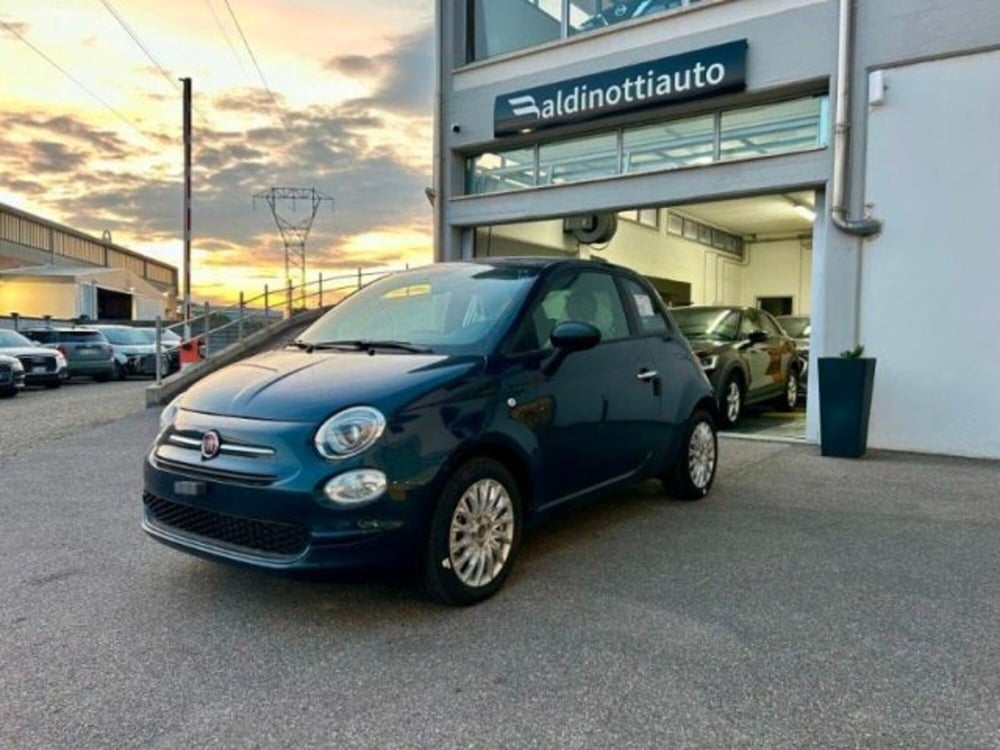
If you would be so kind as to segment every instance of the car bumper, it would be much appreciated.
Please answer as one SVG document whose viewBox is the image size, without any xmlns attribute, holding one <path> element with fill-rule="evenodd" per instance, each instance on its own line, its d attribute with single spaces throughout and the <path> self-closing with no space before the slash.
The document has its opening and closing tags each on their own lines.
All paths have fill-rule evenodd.
<svg viewBox="0 0 1000 750">
<path fill-rule="evenodd" d="M 411 493 L 402 501 L 385 496 L 359 509 L 330 508 L 319 501 L 315 483 L 306 478 L 272 487 L 255 487 L 223 482 L 161 466 L 152 456 L 146 461 L 142 527 L 149 536 L 171 547 L 204 558 L 267 570 L 292 572 L 329 571 L 395 566 L 412 562 L 419 550 L 425 522 L 421 508 L 427 506 L 416 493 Z"/>
<path fill-rule="evenodd" d="M 70 376 L 67 367 L 62 367 L 55 371 L 33 372 L 26 371 L 25 376 L 25 382 L 29 385 L 40 385 L 60 383 L 64 381 Z"/>
<path fill-rule="evenodd" d="M 83 360 L 74 360 L 69 363 L 68 368 L 69 374 L 73 376 L 82 375 L 111 375 L 113 372 L 113 360 L 95 360 L 91 361 Z"/>
</svg>

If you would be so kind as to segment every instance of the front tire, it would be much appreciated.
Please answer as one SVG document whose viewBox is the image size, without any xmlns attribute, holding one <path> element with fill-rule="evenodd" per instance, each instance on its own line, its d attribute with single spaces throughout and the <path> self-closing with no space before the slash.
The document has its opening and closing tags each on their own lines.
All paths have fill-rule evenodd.
<svg viewBox="0 0 1000 750">
<path fill-rule="evenodd" d="M 471 605 L 488 599 L 501 588 L 512 568 L 520 543 L 523 513 L 522 502 L 516 481 L 506 467 L 493 459 L 477 458 L 462 465 L 449 479 L 433 514 L 424 561 L 424 578 L 429 592 L 440 601 L 455 605 Z"/>
<path fill-rule="evenodd" d="M 708 494 L 714 481 L 718 462 L 718 447 L 715 423 L 710 413 L 702 410 L 696 410 L 689 419 L 684 432 L 681 450 L 676 463 L 671 472 L 663 479 L 666 490 L 672 497 L 684 500 L 700 500 Z"/>
</svg>

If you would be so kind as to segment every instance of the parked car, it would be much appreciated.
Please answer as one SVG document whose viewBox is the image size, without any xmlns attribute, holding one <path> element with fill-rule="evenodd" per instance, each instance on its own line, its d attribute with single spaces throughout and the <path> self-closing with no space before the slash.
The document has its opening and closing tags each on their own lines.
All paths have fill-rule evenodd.
<svg viewBox="0 0 1000 750">
<path fill-rule="evenodd" d="M 180 346 L 183 340 L 178 334 L 168 328 L 161 328 L 161 348 L 166 356 L 166 365 L 163 371 L 164 375 L 178 371 L 180 367 Z M 147 342 L 155 348 L 156 338 L 156 329 L 146 327 L 135 329 L 141 332 Z"/>
<path fill-rule="evenodd" d="M 805 398 L 808 373 L 811 327 L 811 318 L 807 315 L 776 316 L 776 320 L 789 337 L 794 339 L 799 356 L 800 370 L 800 397 Z"/>
<path fill-rule="evenodd" d="M 122 325 L 95 325 L 94 328 L 102 333 L 111 345 L 114 353 L 114 377 L 120 381 L 131 375 L 156 376 L 156 356 L 155 341 L 151 341 L 146 334 L 134 327 Z M 162 370 L 165 374 L 169 366 L 169 357 L 165 354 L 161 354 Z"/>
<path fill-rule="evenodd" d="M 0 398 L 6 398 L 16 396 L 25 384 L 23 366 L 17 358 L 4 354 L 0 354 Z"/>
<path fill-rule="evenodd" d="M 29 339 L 45 346 L 57 349 L 65 357 L 68 368 L 68 377 L 81 376 L 89 376 L 100 382 L 108 381 L 114 373 L 114 358 L 112 348 L 102 333 L 94 328 L 84 327 L 49 327 L 27 329 L 21 332 Z"/>
<path fill-rule="evenodd" d="M 799 360 L 794 341 L 787 336 L 770 314 L 754 307 L 692 306 L 671 310 L 674 318 L 693 348 L 713 386 L 718 401 L 722 426 L 731 427 L 737 423 L 745 405 L 773 400 L 780 410 L 790 411 L 796 407 L 799 391 Z"/>
<path fill-rule="evenodd" d="M 597 262 L 545 259 L 494 259 L 444 264 L 400 273 L 374 282 L 333 308 L 285 349 L 261 354 L 208 376 L 163 409 L 159 433 L 144 466 L 143 529 L 159 541 L 202 557 L 274 570 L 305 571 L 403 563 L 418 569 L 434 596 L 451 603 L 470 604 L 493 595 L 511 572 L 526 520 L 646 478 L 659 477 L 673 496 L 696 501 L 709 493 L 717 468 L 716 403 L 708 381 L 685 339 L 672 326 L 654 288 L 631 271 Z"/>
<path fill-rule="evenodd" d="M 68 365 L 62 353 L 54 349 L 37 346 L 18 332 L 10 330 L 0 330 L 0 354 L 16 357 L 21 363 L 24 370 L 26 385 L 42 385 L 48 388 L 58 388 L 68 376 Z"/>
</svg>

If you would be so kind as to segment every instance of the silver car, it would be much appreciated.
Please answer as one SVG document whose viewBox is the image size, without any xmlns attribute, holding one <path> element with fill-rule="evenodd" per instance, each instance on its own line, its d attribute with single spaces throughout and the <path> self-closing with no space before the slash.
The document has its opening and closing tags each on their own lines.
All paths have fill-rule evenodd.
<svg viewBox="0 0 1000 750">
<path fill-rule="evenodd" d="M 53 348 L 40 347 L 16 331 L 0 330 L 0 355 L 5 355 L 19 359 L 24 371 L 26 385 L 42 385 L 48 388 L 59 388 L 69 375 L 67 362 L 62 353 Z"/>
</svg>

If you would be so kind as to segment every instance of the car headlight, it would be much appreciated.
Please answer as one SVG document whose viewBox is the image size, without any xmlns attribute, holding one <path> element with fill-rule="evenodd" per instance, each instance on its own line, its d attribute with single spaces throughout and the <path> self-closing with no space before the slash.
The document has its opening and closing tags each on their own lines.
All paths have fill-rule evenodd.
<svg viewBox="0 0 1000 750">
<path fill-rule="evenodd" d="M 12 368 L 13 372 L 18 373 L 24 372 L 24 367 L 20 360 L 14 359 L 12 363 Z"/>
<path fill-rule="evenodd" d="M 373 407 L 360 406 L 350 408 L 340 412 L 324 422 L 315 435 L 314 442 L 320 455 L 329 459 L 340 459 L 350 457 L 361 453 L 377 441 L 385 429 L 386 421 L 382 413 Z"/>
<path fill-rule="evenodd" d="M 57 351 L 55 355 L 55 359 L 57 367 L 58 368 L 66 366 L 67 362 L 64 355 L 60 352 Z"/>
<path fill-rule="evenodd" d="M 179 410 L 179 402 L 183 396 L 177 396 L 164 408 L 160 415 L 159 423 L 161 431 L 174 423 Z"/>
<path fill-rule="evenodd" d="M 350 471 L 332 478 L 326 484 L 324 488 L 324 494 L 332 503 L 343 506 L 356 506 L 375 500 L 385 492 L 387 485 L 387 477 L 383 472 L 372 469 L 362 469 Z"/>
<path fill-rule="evenodd" d="M 718 355 L 701 355 L 699 358 L 702 369 L 706 371 L 710 371 L 716 369 L 719 359 Z"/>
</svg>

